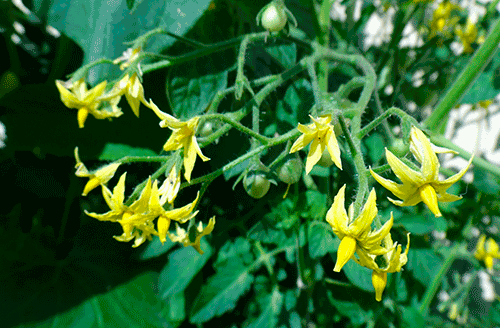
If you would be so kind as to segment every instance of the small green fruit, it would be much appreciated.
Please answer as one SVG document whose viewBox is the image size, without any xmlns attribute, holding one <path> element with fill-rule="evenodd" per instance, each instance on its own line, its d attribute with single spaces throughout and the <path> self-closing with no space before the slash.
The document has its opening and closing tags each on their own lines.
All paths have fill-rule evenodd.
<svg viewBox="0 0 500 328">
<path fill-rule="evenodd" d="M 398 138 L 394 140 L 390 146 L 389 149 L 392 153 L 398 157 L 402 157 L 406 155 L 409 149 L 409 146 L 401 139 Z"/>
<path fill-rule="evenodd" d="M 285 26 L 287 22 L 287 16 L 284 8 L 275 4 L 276 3 L 270 3 L 267 7 L 262 14 L 261 23 L 264 28 L 270 32 L 276 32 L 282 30 Z"/>
<path fill-rule="evenodd" d="M 266 178 L 264 174 L 260 173 L 249 173 L 244 177 L 243 182 L 244 189 L 246 190 L 247 194 L 256 199 L 261 198 L 266 195 L 270 188 L 270 181 Z"/>
<path fill-rule="evenodd" d="M 297 158 L 292 158 L 287 161 L 279 168 L 278 172 L 278 176 L 281 181 L 287 184 L 292 184 L 297 183 L 302 175 L 304 168 L 303 164 L 301 160 Z"/>
</svg>

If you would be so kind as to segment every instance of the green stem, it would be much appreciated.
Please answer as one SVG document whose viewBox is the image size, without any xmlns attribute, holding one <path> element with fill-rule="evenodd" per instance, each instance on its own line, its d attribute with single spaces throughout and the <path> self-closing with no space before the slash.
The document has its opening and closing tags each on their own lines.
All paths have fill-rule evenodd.
<svg viewBox="0 0 500 328">
<path fill-rule="evenodd" d="M 270 138 L 266 137 L 251 129 L 250 129 L 236 121 L 228 117 L 227 115 L 223 114 L 206 114 L 202 116 L 203 120 L 203 121 L 212 119 L 216 119 L 224 122 L 229 124 L 241 132 L 249 135 L 261 142 L 261 143 L 265 144 L 269 143 Z"/>
<path fill-rule="evenodd" d="M 435 132 L 443 119 L 456 104 L 457 104 L 468 89 L 473 83 L 493 56 L 500 42 L 500 18 L 495 23 L 493 28 L 484 42 L 476 52 L 472 58 L 456 79 L 448 91 L 438 104 L 430 116 L 424 121 L 424 125 L 428 127 L 431 131 Z"/>
<path fill-rule="evenodd" d="M 392 107 L 387 109 L 384 113 L 376 118 L 357 133 L 356 137 L 360 139 L 364 138 L 364 137 L 383 121 L 392 115 L 396 115 L 400 117 L 401 121 L 405 119 L 410 121 L 411 123 L 417 127 L 419 127 L 419 123 L 411 116 L 402 110 L 396 107 Z"/>
<path fill-rule="evenodd" d="M 320 87 L 316 73 L 313 60 L 308 60 L 306 61 L 307 69 L 308 73 L 311 79 L 311 82 L 313 93 L 315 100 L 315 106 L 313 106 L 311 110 L 311 114 L 313 117 L 317 117 L 318 109 L 321 113 L 323 111 L 321 91 L 320 92 Z"/>
</svg>

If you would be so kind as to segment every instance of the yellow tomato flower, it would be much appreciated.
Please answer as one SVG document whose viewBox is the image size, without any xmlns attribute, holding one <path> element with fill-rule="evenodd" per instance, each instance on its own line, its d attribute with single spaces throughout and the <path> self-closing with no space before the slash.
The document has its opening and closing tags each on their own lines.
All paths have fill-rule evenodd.
<svg viewBox="0 0 500 328">
<path fill-rule="evenodd" d="M 120 165 L 120 163 L 114 163 L 106 165 L 95 171 L 93 173 L 89 172 L 84 163 L 80 160 L 78 152 L 78 147 L 76 147 L 74 151 L 75 158 L 77 162 L 75 166 L 76 170 L 75 175 L 79 177 L 85 177 L 90 179 L 85 186 L 83 191 L 82 196 L 86 196 L 89 192 L 99 186 L 99 185 L 104 186 L 114 175 L 116 171 Z"/>
<path fill-rule="evenodd" d="M 119 241 L 127 242 L 135 238 L 135 242 L 133 247 L 137 247 L 147 239 L 152 239 L 151 235 L 157 235 L 153 222 L 154 217 L 149 214 L 149 204 L 152 188 L 151 178 L 149 179 L 140 196 L 132 205 L 128 206 L 124 204 L 124 199 L 126 171 L 120 178 L 112 193 L 107 187 L 103 186 L 103 196 L 111 211 L 103 214 L 91 213 L 85 210 L 86 214 L 101 221 L 106 221 L 119 222 L 123 229 L 123 235 L 113 237 Z"/>
<path fill-rule="evenodd" d="M 173 204 L 179 190 L 181 181 L 180 172 L 178 172 L 176 166 L 174 165 L 171 170 L 168 176 L 164 181 L 162 185 L 159 189 L 159 194 L 163 195 L 162 196 L 161 201 L 164 205 L 167 201 L 169 204 Z"/>
<path fill-rule="evenodd" d="M 170 115 L 163 112 L 150 100 L 149 106 L 162 121 L 159 123 L 161 128 L 167 127 L 172 130 L 172 134 L 162 148 L 166 151 L 175 150 L 182 148 L 184 149 L 184 158 L 183 162 L 185 171 L 184 174 L 186 180 L 190 183 L 191 174 L 194 167 L 197 154 L 204 162 L 211 159 L 203 155 L 197 142 L 195 134 L 198 126 L 199 117 L 193 117 L 186 122 L 182 122 Z"/>
<path fill-rule="evenodd" d="M 198 226 L 194 228 L 195 236 L 192 236 L 193 240 L 190 238 L 190 234 L 184 229 L 176 225 L 176 234 L 172 234 L 168 232 L 167 233 L 170 239 L 174 242 L 178 242 L 183 243 L 184 247 L 191 246 L 197 250 L 201 255 L 204 253 L 200 246 L 201 238 L 206 235 L 210 234 L 213 230 L 215 223 L 215 216 L 209 220 L 209 222 L 205 229 L 200 221 Z"/>
<path fill-rule="evenodd" d="M 398 206 L 413 206 L 423 201 L 436 217 L 442 216 L 438 206 L 438 202 L 452 202 L 460 199 L 463 197 L 453 195 L 446 193 L 447 189 L 461 178 L 469 168 L 473 158 L 471 158 L 467 166 L 456 174 L 443 181 L 438 181 L 438 176 L 440 164 L 437 157 L 436 152 L 450 152 L 452 151 L 433 146 L 424 133 L 415 127 L 411 127 L 410 150 L 419 163 L 421 163 L 421 171 L 419 172 L 412 169 L 405 164 L 386 148 L 386 158 L 395 175 L 401 180 L 403 184 L 398 184 L 382 177 L 370 169 L 370 172 L 377 182 L 390 191 L 403 201 L 388 199 L 394 204 Z"/>
<path fill-rule="evenodd" d="M 457 26 L 455 29 L 455 33 L 459 38 L 462 43 L 463 47 L 463 52 L 465 53 L 469 53 L 473 52 L 473 48 L 471 46 L 476 40 L 478 32 L 476 27 L 474 23 L 469 19 L 468 18 L 466 26 L 464 27 Z"/>
<path fill-rule="evenodd" d="M 330 123 L 332 118 L 329 116 L 322 116 L 315 119 L 311 116 L 310 116 L 313 121 L 314 122 L 308 125 L 298 124 L 298 130 L 303 133 L 294 143 L 291 148 L 290 153 L 293 153 L 306 147 L 310 143 L 312 142 L 306 161 L 306 175 L 310 172 L 315 164 L 319 161 L 325 149 L 327 149 L 332 160 L 338 168 L 342 169 L 340 154 L 340 150 L 337 141 L 333 127 Z"/>
<path fill-rule="evenodd" d="M 390 233 L 385 236 L 383 243 L 385 251 L 382 255 L 377 255 L 367 252 L 363 249 L 360 249 L 357 253 L 359 258 L 355 260 L 357 263 L 372 270 L 372 281 L 376 294 L 376 300 L 381 302 L 383 290 L 385 289 L 387 281 L 387 273 L 398 272 L 402 270 L 402 266 L 406 264 L 408 259 L 407 256 L 410 244 L 409 232 L 407 235 L 407 245 L 404 253 L 402 253 L 401 245 L 396 242 L 393 243 Z"/>
<path fill-rule="evenodd" d="M 125 95 L 127 101 L 136 116 L 139 117 L 139 111 L 140 103 L 142 103 L 149 108 L 149 103 L 145 100 L 144 95 L 144 89 L 138 76 L 136 72 L 130 77 L 127 73 L 114 87 L 114 91 L 111 92 L 111 94 L 115 95 Z"/>
<path fill-rule="evenodd" d="M 116 106 L 112 106 L 113 111 L 98 110 L 103 100 L 100 98 L 103 94 L 107 84 L 105 80 L 90 90 L 87 90 L 87 86 L 83 78 L 72 83 L 67 87 L 64 82 L 57 80 L 56 85 L 60 93 L 61 100 L 66 107 L 78 109 L 77 119 L 80 128 L 83 128 L 88 115 L 91 114 L 96 118 L 101 119 L 112 117 L 119 117 L 122 113 Z M 116 103 L 116 97 L 112 100 Z"/>
<path fill-rule="evenodd" d="M 485 262 L 487 269 L 491 271 L 493 268 L 494 258 L 500 259 L 499 245 L 490 237 L 487 241 L 485 235 L 481 235 L 478 241 L 474 255 L 477 259 Z"/>
<path fill-rule="evenodd" d="M 431 36 L 438 34 L 443 34 L 446 36 L 450 36 L 450 31 L 453 31 L 454 26 L 458 23 L 459 19 L 458 15 L 452 15 L 453 11 L 457 11 L 462 9 L 461 7 L 449 1 L 442 1 L 435 10 L 432 15 L 431 28 Z"/>
<path fill-rule="evenodd" d="M 182 223 L 184 223 L 193 218 L 199 211 L 192 212 L 196 205 L 199 198 L 199 192 L 194 202 L 177 209 L 165 210 L 163 206 L 164 206 L 168 198 L 161 194 L 157 186 L 157 182 L 156 179 L 153 185 L 149 202 L 149 206 L 148 215 L 154 217 L 158 217 L 158 223 L 157 221 L 159 239 L 163 244 L 166 240 L 166 236 L 172 220 Z"/>
<path fill-rule="evenodd" d="M 370 193 L 367 201 L 362 210 L 360 215 L 353 221 L 353 204 L 349 208 L 349 216 L 344 208 L 345 198 L 345 184 L 337 194 L 331 207 L 327 213 L 326 218 L 333 231 L 341 241 L 337 253 L 337 259 L 334 271 L 339 272 L 346 263 L 353 257 L 355 252 L 362 250 L 371 254 L 380 255 L 387 251 L 379 245 L 382 240 L 389 232 L 393 224 L 392 212 L 391 217 L 379 230 L 371 231 L 371 225 L 378 212 L 376 205 L 376 196 L 374 188 Z"/>
</svg>

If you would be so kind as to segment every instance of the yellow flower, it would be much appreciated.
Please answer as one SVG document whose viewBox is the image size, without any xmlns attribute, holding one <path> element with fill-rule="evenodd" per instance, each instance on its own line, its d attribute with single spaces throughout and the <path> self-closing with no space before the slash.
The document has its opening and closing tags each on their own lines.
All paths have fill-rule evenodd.
<svg viewBox="0 0 500 328">
<path fill-rule="evenodd" d="M 419 163 L 421 163 L 421 171 L 417 172 L 406 165 L 386 148 L 386 157 L 389 164 L 396 176 L 401 180 L 403 184 L 398 184 L 382 177 L 370 169 L 370 171 L 375 180 L 403 201 L 388 199 L 394 204 L 398 206 L 413 206 L 423 201 L 436 217 L 442 216 L 438 206 L 438 201 L 443 202 L 452 202 L 460 199 L 463 197 L 453 195 L 446 193 L 447 189 L 461 178 L 469 168 L 473 158 L 471 158 L 467 166 L 456 174 L 443 181 L 438 181 L 438 176 L 440 164 L 435 152 L 452 152 L 449 150 L 436 147 L 432 145 L 427 137 L 417 127 L 412 127 L 411 131 L 410 146 L 410 150 Z"/>
<path fill-rule="evenodd" d="M 315 164 L 319 161 L 325 149 L 327 149 L 332 160 L 338 168 L 342 169 L 340 154 L 340 151 L 332 125 L 330 124 L 331 120 L 331 116 L 322 116 L 315 119 L 311 116 L 313 123 L 308 125 L 298 124 L 298 130 L 303 133 L 294 143 L 290 151 L 290 154 L 302 149 L 312 142 L 306 161 L 306 175 L 310 172 Z"/>
<path fill-rule="evenodd" d="M 376 300 L 381 302 L 383 290 L 385 289 L 387 281 L 387 273 L 399 272 L 402 268 L 402 266 L 406 264 L 408 259 L 407 256 L 410 244 L 409 232 L 407 235 L 407 245 L 404 253 L 402 253 L 401 245 L 396 242 L 393 243 L 390 233 L 385 236 L 383 243 L 386 251 L 381 255 L 377 255 L 367 252 L 363 249 L 360 249 L 357 253 L 359 258 L 355 260 L 357 263 L 372 270 L 372 281 L 376 294 Z"/>
<path fill-rule="evenodd" d="M 114 90 L 114 94 L 112 90 L 111 94 L 125 95 L 126 99 L 134 113 L 139 118 L 139 111 L 140 103 L 142 103 L 149 108 L 149 103 L 145 101 L 144 94 L 144 89 L 138 76 L 135 72 L 131 77 L 127 74 L 115 85 Z"/>
<path fill-rule="evenodd" d="M 445 2 L 440 3 L 434 12 L 433 12 L 431 24 L 431 36 L 438 34 L 442 34 L 446 36 L 450 36 L 450 31 L 453 31 L 454 26 L 458 23 L 459 19 L 460 18 L 456 15 L 451 16 L 454 11 L 457 11 L 462 9 L 461 7 L 455 4 L 448 1 L 443 1 Z"/>
<path fill-rule="evenodd" d="M 139 48 L 129 48 L 125 51 L 123 52 L 121 57 L 118 58 L 113 61 L 114 64 L 122 63 L 120 66 L 120 70 L 124 70 L 125 68 L 129 67 L 131 63 L 135 62 L 139 57 L 139 55 L 141 51 L 141 47 L 137 47 Z"/>
<path fill-rule="evenodd" d="M 186 180 L 190 183 L 191 174 L 194 167 L 197 154 L 204 162 L 211 159 L 203 155 L 197 142 L 195 134 L 198 126 L 199 117 L 193 117 L 186 122 L 182 122 L 170 115 L 163 112 L 150 100 L 150 107 L 161 120 L 160 127 L 167 127 L 172 130 L 172 134 L 162 148 L 166 151 L 175 150 L 182 148 L 184 149 L 184 168 L 185 170 L 184 175 Z"/>
<path fill-rule="evenodd" d="M 110 209 L 107 213 L 101 214 L 91 213 L 85 210 L 86 214 L 101 221 L 105 221 L 120 222 L 124 233 L 120 236 L 115 236 L 115 240 L 127 242 L 135 238 L 134 247 L 141 245 L 146 239 L 151 240 L 151 235 L 157 235 L 153 222 L 154 217 L 149 214 L 149 204 L 152 188 L 150 177 L 140 196 L 132 205 L 128 206 L 124 204 L 124 199 L 126 171 L 120 178 L 112 193 L 107 187 L 103 186 L 103 196 Z"/>
<path fill-rule="evenodd" d="M 104 186 L 114 175 L 116 171 L 120 165 L 120 163 L 115 163 L 109 164 L 104 166 L 92 173 L 90 173 L 82 161 L 80 160 L 78 152 L 78 147 L 76 147 L 74 151 L 75 158 L 77 162 L 75 166 L 76 170 L 75 175 L 79 177 L 86 177 L 90 179 L 85 186 L 83 191 L 82 196 L 86 196 L 89 192 L 99 186 L 99 185 Z"/>
<path fill-rule="evenodd" d="M 459 38 L 462 43 L 463 47 L 463 52 L 465 53 L 469 53 L 473 52 L 473 48 L 471 46 L 476 40 L 478 32 L 476 27 L 474 23 L 469 19 L 468 18 L 466 26 L 464 27 L 457 26 L 455 29 L 455 33 Z"/>
<path fill-rule="evenodd" d="M 199 225 L 193 229 L 194 233 L 188 232 L 184 229 L 176 225 L 176 234 L 172 234 L 168 232 L 167 233 L 170 239 L 174 242 L 178 242 L 182 243 L 185 247 L 189 246 L 193 246 L 202 256 L 203 252 L 200 247 L 200 242 L 202 237 L 211 233 L 213 230 L 215 223 L 215 216 L 209 220 L 209 222 L 205 229 L 200 221 Z M 194 236 L 190 235 L 194 234 Z"/>
<path fill-rule="evenodd" d="M 113 111 L 99 110 L 102 101 L 101 97 L 107 84 L 105 80 L 90 90 L 88 90 L 84 79 L 81 79 L 72 83 L 67 88 L 64 82 L 57 80 L 56 85 L 60 93 L 61 100 L 66 107 L 78 109 L 77 119 L 80 128 L 83 128 L 88 115 L 91 114 L 98 119 L 102 119 L 112 117 L 119 117 L 122 113 L 116 106 L 112 106 Z M 113 102 L 117 103 L 115 96 Z"/>
<path fill-rule="evenodd" d="M 478 241 L 474 255 L 478 260 L 483 260 L 487 269 L 491 271 L 493 267 L 494 258 L 500 259 L 499 245 L 490 237 L 487 241 L 485 235 L 481 235 Z"/>
<path fill-rule="evenodd" d="M 335 198 L 333 203 L 326 216 L 326 220 L 331 226 L 333 231 L 341 240 L 337 253 L 337 259 L 334 271 L 339 272 L 346 263 L 353 257 L 355 252 L 362 250 L 371 254 L 380 255 L 387 251 L 379 245 L 382 240 L 389 232 L 393 224 L 392 212 L 391 217 L 379 230 L 371 231 L 371 224 L 378 212 L 376 205 L 376 196 L 374 188 L 370 193 L 367 201 L 362 210 L 360 215 L 353 221 L 353 204 L 349 208 L 349 216 L 346 212 L 344 207 L 345 199 L 345 184 L 339 191 Z"/>
<path fill-rule="evenodd" d="M 163 244 L 166 240 L 166 236 L 172 219 L 173 220 L 184 223 L 193 218 L 199 211 L 192 212 L 195 207 L 199 198 L 199 193 L 193 202 L 178 209 L 166 210 L 163 207 L 169 197 L 165 194 L 161 194 L 161 193 L 157 186 L 157 180 L 153 184 L 149 205 L 148 215 L 154 217 L 158 217 L 158 223 L 157 221 L 159 239 Z"/>
</svg>

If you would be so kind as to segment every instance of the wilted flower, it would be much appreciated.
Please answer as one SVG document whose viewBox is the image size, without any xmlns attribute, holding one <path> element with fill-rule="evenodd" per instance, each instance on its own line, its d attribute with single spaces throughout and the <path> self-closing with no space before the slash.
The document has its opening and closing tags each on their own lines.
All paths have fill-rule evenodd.
<svg viewBox="0 0 500 328">
<path fill-rule="evenodd" d="M 200 247 L 201 238 L 206 235 L 210 234 L 213 230 L 215 223 L 215 216 L 210 218 L 209 222 L 204 229 L 201 221 L 197 227 L 193 226 L 193 233 L 189 232 L 182 228 L 178 225 L 176 225 L 176 233 L 172 234 L 168 232 L 167 233 L 170 239 L 174 242 L 180 242 L 185 246 L 183 247 L 192 246 L 201 254 L 205 253 Z"/>
<path fill-rule="evenodd" d="M 427 137 L 417 127 L 412 127 L 410 141 L 410 150 L 419 163 L 421 163 L 421 171 L 417 172 L 405 164 L 391 152 L 386 147 L 386 158 L 395 175 L 401 180 L 403 184 L 398 184 L 382 177 L 370 169 L 370 171 L 375 180 L 403 201 L 388 199 L 394 204 L 400 206 L 413 206 L 423 201 L 433 213 L 437 217 L 442 215 L 438 206 L 438 201 L 443 202 L 452 202 L 461 199 L 462 197 L 449 194 L 445 192 L 463 176 L 468 169 L 472 161 L 472 157 L 466 167 L 456 174 L 443 181 L 438 181 L 438 176 L 440 164 L 437 157 L 436 152 L 451 152 L 453 151 L 433 146 Z"/>
<path fill-rule="evenodd" d="M 298 130 L 303 133 L 294 143 L 291 148 L 290 153 L 293 153 L 306 147 L 310 143 L 312 142 L 306 161 L 306 175 L 310 172 L 315 164 L 319 161 L 325 149 L 327 149 L 332 160 L 338 168 L 342 169 L 340 154 L 340 151 L 332 125 L 330 124 L 331 120 L 331 116 L 322 116 L 315 119 L 311 116 L 313 123 L 306 125 L 298 123 Z"/>
</svg>

